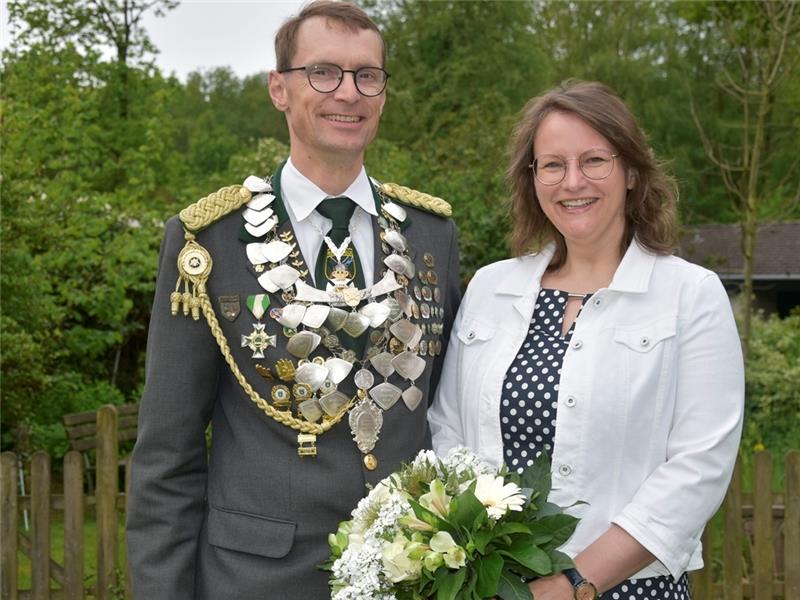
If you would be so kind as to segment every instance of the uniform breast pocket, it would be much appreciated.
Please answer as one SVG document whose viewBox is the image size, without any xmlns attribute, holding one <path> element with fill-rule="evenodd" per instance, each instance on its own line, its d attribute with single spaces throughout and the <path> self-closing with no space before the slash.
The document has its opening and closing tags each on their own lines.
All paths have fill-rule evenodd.
<svg viewBox="0 0 800 600">
<path fill-rule="evenodd" d="M 622 370 L 622 378 L 627 391 L 634 394 L 644 390 L 650 395 L 654 394 L 663 387 L 661 384 L 671 371 L 675 370 L 675 362 L 677 323 L 677 315 L 666 315 L 645 323 L 615 327 L 613 335 L 617 367 Z"/>
</svg>

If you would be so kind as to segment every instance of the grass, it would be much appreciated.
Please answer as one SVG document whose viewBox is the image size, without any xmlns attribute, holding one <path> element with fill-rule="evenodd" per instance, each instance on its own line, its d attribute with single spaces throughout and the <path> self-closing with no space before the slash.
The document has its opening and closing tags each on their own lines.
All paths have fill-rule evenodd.
<svg viewBox="0 0 800 600">
<path fill-rule="evenodd" d="M 96 545 L 97 535 L 96 523 L 93 515 L 87 515 L 84 525 L 84 587 L 94 587 L 96 579 L 97 551 Z M 63 512 L 54 510 L 51 514 L 50 541 L 51 560 L 63 565 L 64 551 L 64 541 Z M 31 560 L 22 551 L 18 551 L 18 581 L 17 585 L 19 590 L 29 590 L 31 586 Z M 125 520 L 124 515 L 119 515 L 117 536 L 118 544 L 118 568 L 120 573 L 124 572 L 126 556 L 124 529 Z M 19 521 L 19 531 L 29 536 L 30 531 L 25 531 L 23 520 Z M 58 586 L 51 579 L 51 586 Z"/>
</svg>

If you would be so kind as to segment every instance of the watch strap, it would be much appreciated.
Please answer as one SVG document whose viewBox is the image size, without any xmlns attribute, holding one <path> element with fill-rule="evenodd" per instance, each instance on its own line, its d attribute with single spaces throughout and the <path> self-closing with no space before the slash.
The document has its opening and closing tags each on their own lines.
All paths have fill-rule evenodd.
<svg viewBox="0 0 800 600">
<path fill-rule="evenodd" d="M 598 598 L 598 594 L 596 586 L 581 575 L 579 571 L 573 567 L 569 569 L 565 569 L 563 572 L 574 589 L 574 596 L 575 600 L 594 600 Z"/>
<path fill-rule="evenodd" d="M 569 568 L 562 571 L 569 581 L 572 586 L 576 587 L 585 580 L 585 579 L 576 568 Z"/>
</svg>

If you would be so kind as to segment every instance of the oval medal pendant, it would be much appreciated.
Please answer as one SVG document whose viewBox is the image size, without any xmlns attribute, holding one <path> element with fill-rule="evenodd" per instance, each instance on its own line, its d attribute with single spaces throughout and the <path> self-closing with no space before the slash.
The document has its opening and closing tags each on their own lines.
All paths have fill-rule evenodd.
<svg viewBox="0 0 800 600">
<path fill-rule="evenodd" d="M 373 450 L 378 439 L 383 422 L 383 418 L 382 411 L 374 405 L 370 399 L 366 398 L 350 411 L 349 418 L 349 423 L 353 438 L 361 452 L 365 454 Z"/>
</svg>

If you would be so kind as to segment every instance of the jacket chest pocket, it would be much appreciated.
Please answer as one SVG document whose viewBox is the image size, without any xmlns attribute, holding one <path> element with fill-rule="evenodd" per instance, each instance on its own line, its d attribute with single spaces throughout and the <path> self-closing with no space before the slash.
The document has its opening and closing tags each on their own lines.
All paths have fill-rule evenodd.
<svg viewBox="0 0 800 600">
<path fill-rule="evenodd" d="M 480 345 L 480 342 L 486 342 L 493 338 L 496 330 L 496 324 L 479 315 L 466 315 L 463 320 L 460 328 L 457 333 L 457 335 L 462 344 L 468 347 L 475 345 Z"/>
<path fill-rule="evenodd" d="M 456 334 L 460 342 L 458 372 L 460 376 L 460 391 L 464 399 L 470 399 L 477 402 L 484 379 L 490 370 L 489 363 L 494 354 L 492 343 L 497 331 L 496 323 L 492 322 L 482 315 L 468 315 L 464 317 Z M 477 411 L 469 411 L 473 414 L 477 414 Z"/>
<path fill-rule="evenodd" d="M 645 323 L 628 326 L 619 326 L 613 331 L 615 365 L 611 368 L 616 368 L 623 385 L 624 395 L 629 395 L 632 401 L 639 399 L 650 401 L 665 390 L 665 385 L 676 369 L 675 355 L 677 351 L 675 344 L 677 329 L 677 315 L 668 315 Z"/>
<path fill-rule="evenodd" d="M 676 335 L 677 319 L 675 315 L 669 315 L 648 323 L 640 325 L 617 327 L 614 331 L 614 341 L 620 344 L 628 349 L 640 354 L 649 354 L 657 349 L 668 340 Z"/>
</svg>

